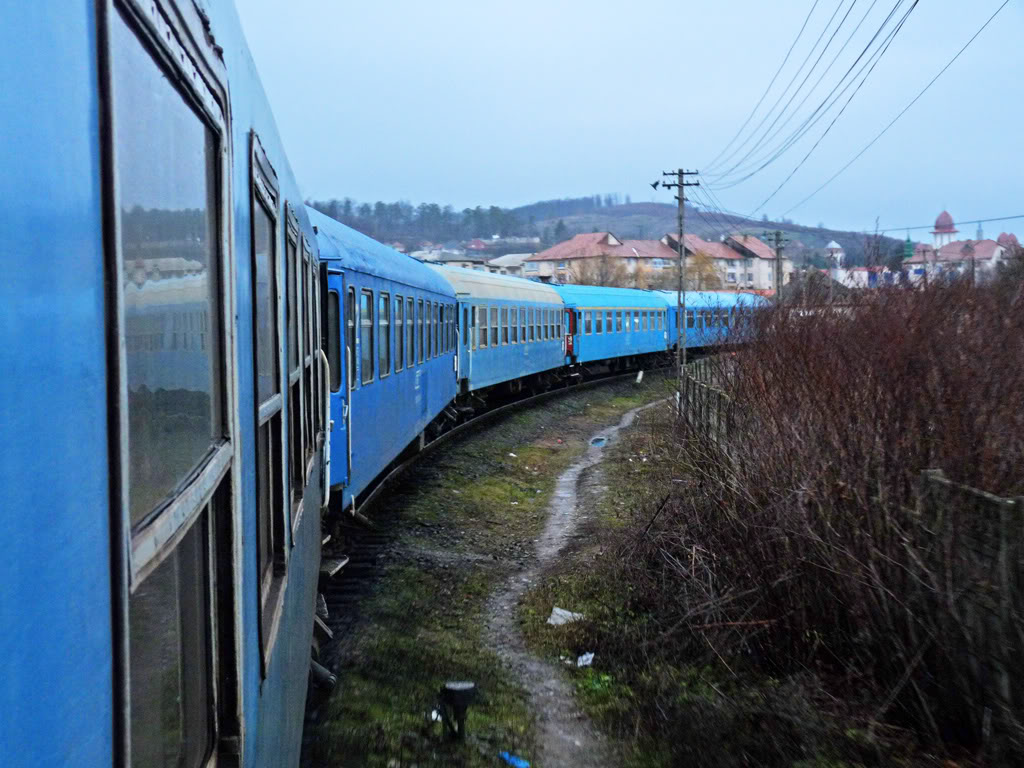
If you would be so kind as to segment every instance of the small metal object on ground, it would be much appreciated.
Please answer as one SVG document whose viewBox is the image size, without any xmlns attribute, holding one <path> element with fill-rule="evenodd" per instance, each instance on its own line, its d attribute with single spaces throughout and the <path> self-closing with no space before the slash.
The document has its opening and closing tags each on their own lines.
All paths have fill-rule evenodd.
<svg viewBox="0 0 1024 768">
<path fill-rule="evenodd" d="M 449 681 L 439 690 L 439 709 L 446 732 L 450 738 L 461 740 L 465 739 L 465 724 L 468 707 L 475 700 L 477 692 L 475 683 L 467 681 Z"/>
</svg>

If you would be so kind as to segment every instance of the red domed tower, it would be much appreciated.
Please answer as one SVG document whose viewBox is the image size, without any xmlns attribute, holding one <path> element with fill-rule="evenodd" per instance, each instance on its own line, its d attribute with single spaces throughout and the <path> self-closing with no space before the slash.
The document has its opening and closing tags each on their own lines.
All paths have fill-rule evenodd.
<svg viewBox="0 0 1024 768">
<path fill-rule="evenodd" d="M 954 237 L 958 232 L 954 225 L 953 217 L 944 209 L 936 219 L 934 228 L 932 232 L 934 239 L 934 248 L 937 250 L 943 246 L 953 241 Z"/>
</svg>

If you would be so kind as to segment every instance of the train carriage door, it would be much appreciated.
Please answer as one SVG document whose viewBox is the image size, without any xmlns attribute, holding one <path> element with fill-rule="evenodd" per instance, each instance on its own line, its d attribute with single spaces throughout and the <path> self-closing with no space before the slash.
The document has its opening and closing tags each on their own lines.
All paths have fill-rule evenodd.
<svg viewBox="0 0 1024 768">
<path fill-rule="evenodd" d="M 350 347 L 350 323 L 355 317 L 354 295 L 347 289 L 344 273 L 327 270 L 327 297 L 325 343 L 330 375 L 330 399 L 329 416 L 333 459 L 330 463 L 330 481 L 332 486 L 346 485 L 351 474 L 351 393 L 354 375 L 352 364 L 354 349 Z"/>
<path fill-rule="evenodd" d="M 564 319 L 565 329 L 563 345 L 563 350 L 569 364 L 574 363 L 577 357 L 576 348 L 579 327 L 577 310 L 567 307 L 564 311 Z"/>
</svg>

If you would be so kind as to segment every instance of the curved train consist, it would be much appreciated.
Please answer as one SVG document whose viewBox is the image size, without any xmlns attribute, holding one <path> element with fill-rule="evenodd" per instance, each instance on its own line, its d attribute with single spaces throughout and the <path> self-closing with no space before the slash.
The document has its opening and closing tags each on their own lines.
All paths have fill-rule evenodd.
<svg viewBox="0 0 1024 768">
<path fill-rule="evenodd" d="M 3 320 L 0 478 L 7 492 L 3 523 L 9 549 L 0 562 L 0 758 L 15 766 L 282 766 L 297 765 L 309 675 L 324 509 L 356 508 L 360 497 L 396 458 L 493 400 L 645 361 L 672 350 L 680 335 L 672 293 L 555 285 L 420 264 L 304 206 L 232 5 L 204 0 L 103 0 L 74 4 L 42 0 L 24 5 L 1 29 L 2 130 L 7 143 L 0 189 L 6 208 Z M 722 341 L 756 301 L 754 297 L 687 293 L 687 347 Z"/>
</svg>

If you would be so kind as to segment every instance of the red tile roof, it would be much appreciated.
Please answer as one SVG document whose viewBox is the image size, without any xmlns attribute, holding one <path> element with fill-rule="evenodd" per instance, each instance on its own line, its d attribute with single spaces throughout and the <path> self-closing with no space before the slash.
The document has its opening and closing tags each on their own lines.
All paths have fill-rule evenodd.
<svg viewBox="0 0 1024 768">
<path fill-rule="evenodd" d="M 607 255 L 618 258 L 656 258 L 671 259 L 676 255 L 673 250 L 659 241 L 645 240 L 630 240 L 620 241 L 610 232 L 578 234 L 569 240 L 555 245 L 530 257 L 525 261 L 563 261 Z"/>
<path fill-rule="evenodd" d="M 919 246 L 915 248 L 914 255 L 903 263 L 913 263 L 956 262 L 969 260 L 978 261 L 986 261 L 991 260 L 1002 246 L 998 242 L 986 239 L 979 241 L 956 241 L 941 247 L 936 255 L 935 249 L 927 246 Z"/>
<path fill-rule="evenodd" d="M 727 237 L 726 242 L 735 244 L 734 247 L 747 249 L 758 258 L 775 260 L 775 253 L 768 245 L 753 235 L 735 234 Z"/>
<path fill-rule="evenodd" d="M 694 234 L 684 234 L 684 238 L 686 250 L 692 254 L 703 252 L 713 259 L 726 259 L 733 260 L 745 258 L 741 254 L 723 242 L 707 241 Z M 675 245 L 678 239 L 678 234 L 668 233 L 665 238 L 672 245 L 668 246 L 675 252 Z"/>
</svg>

